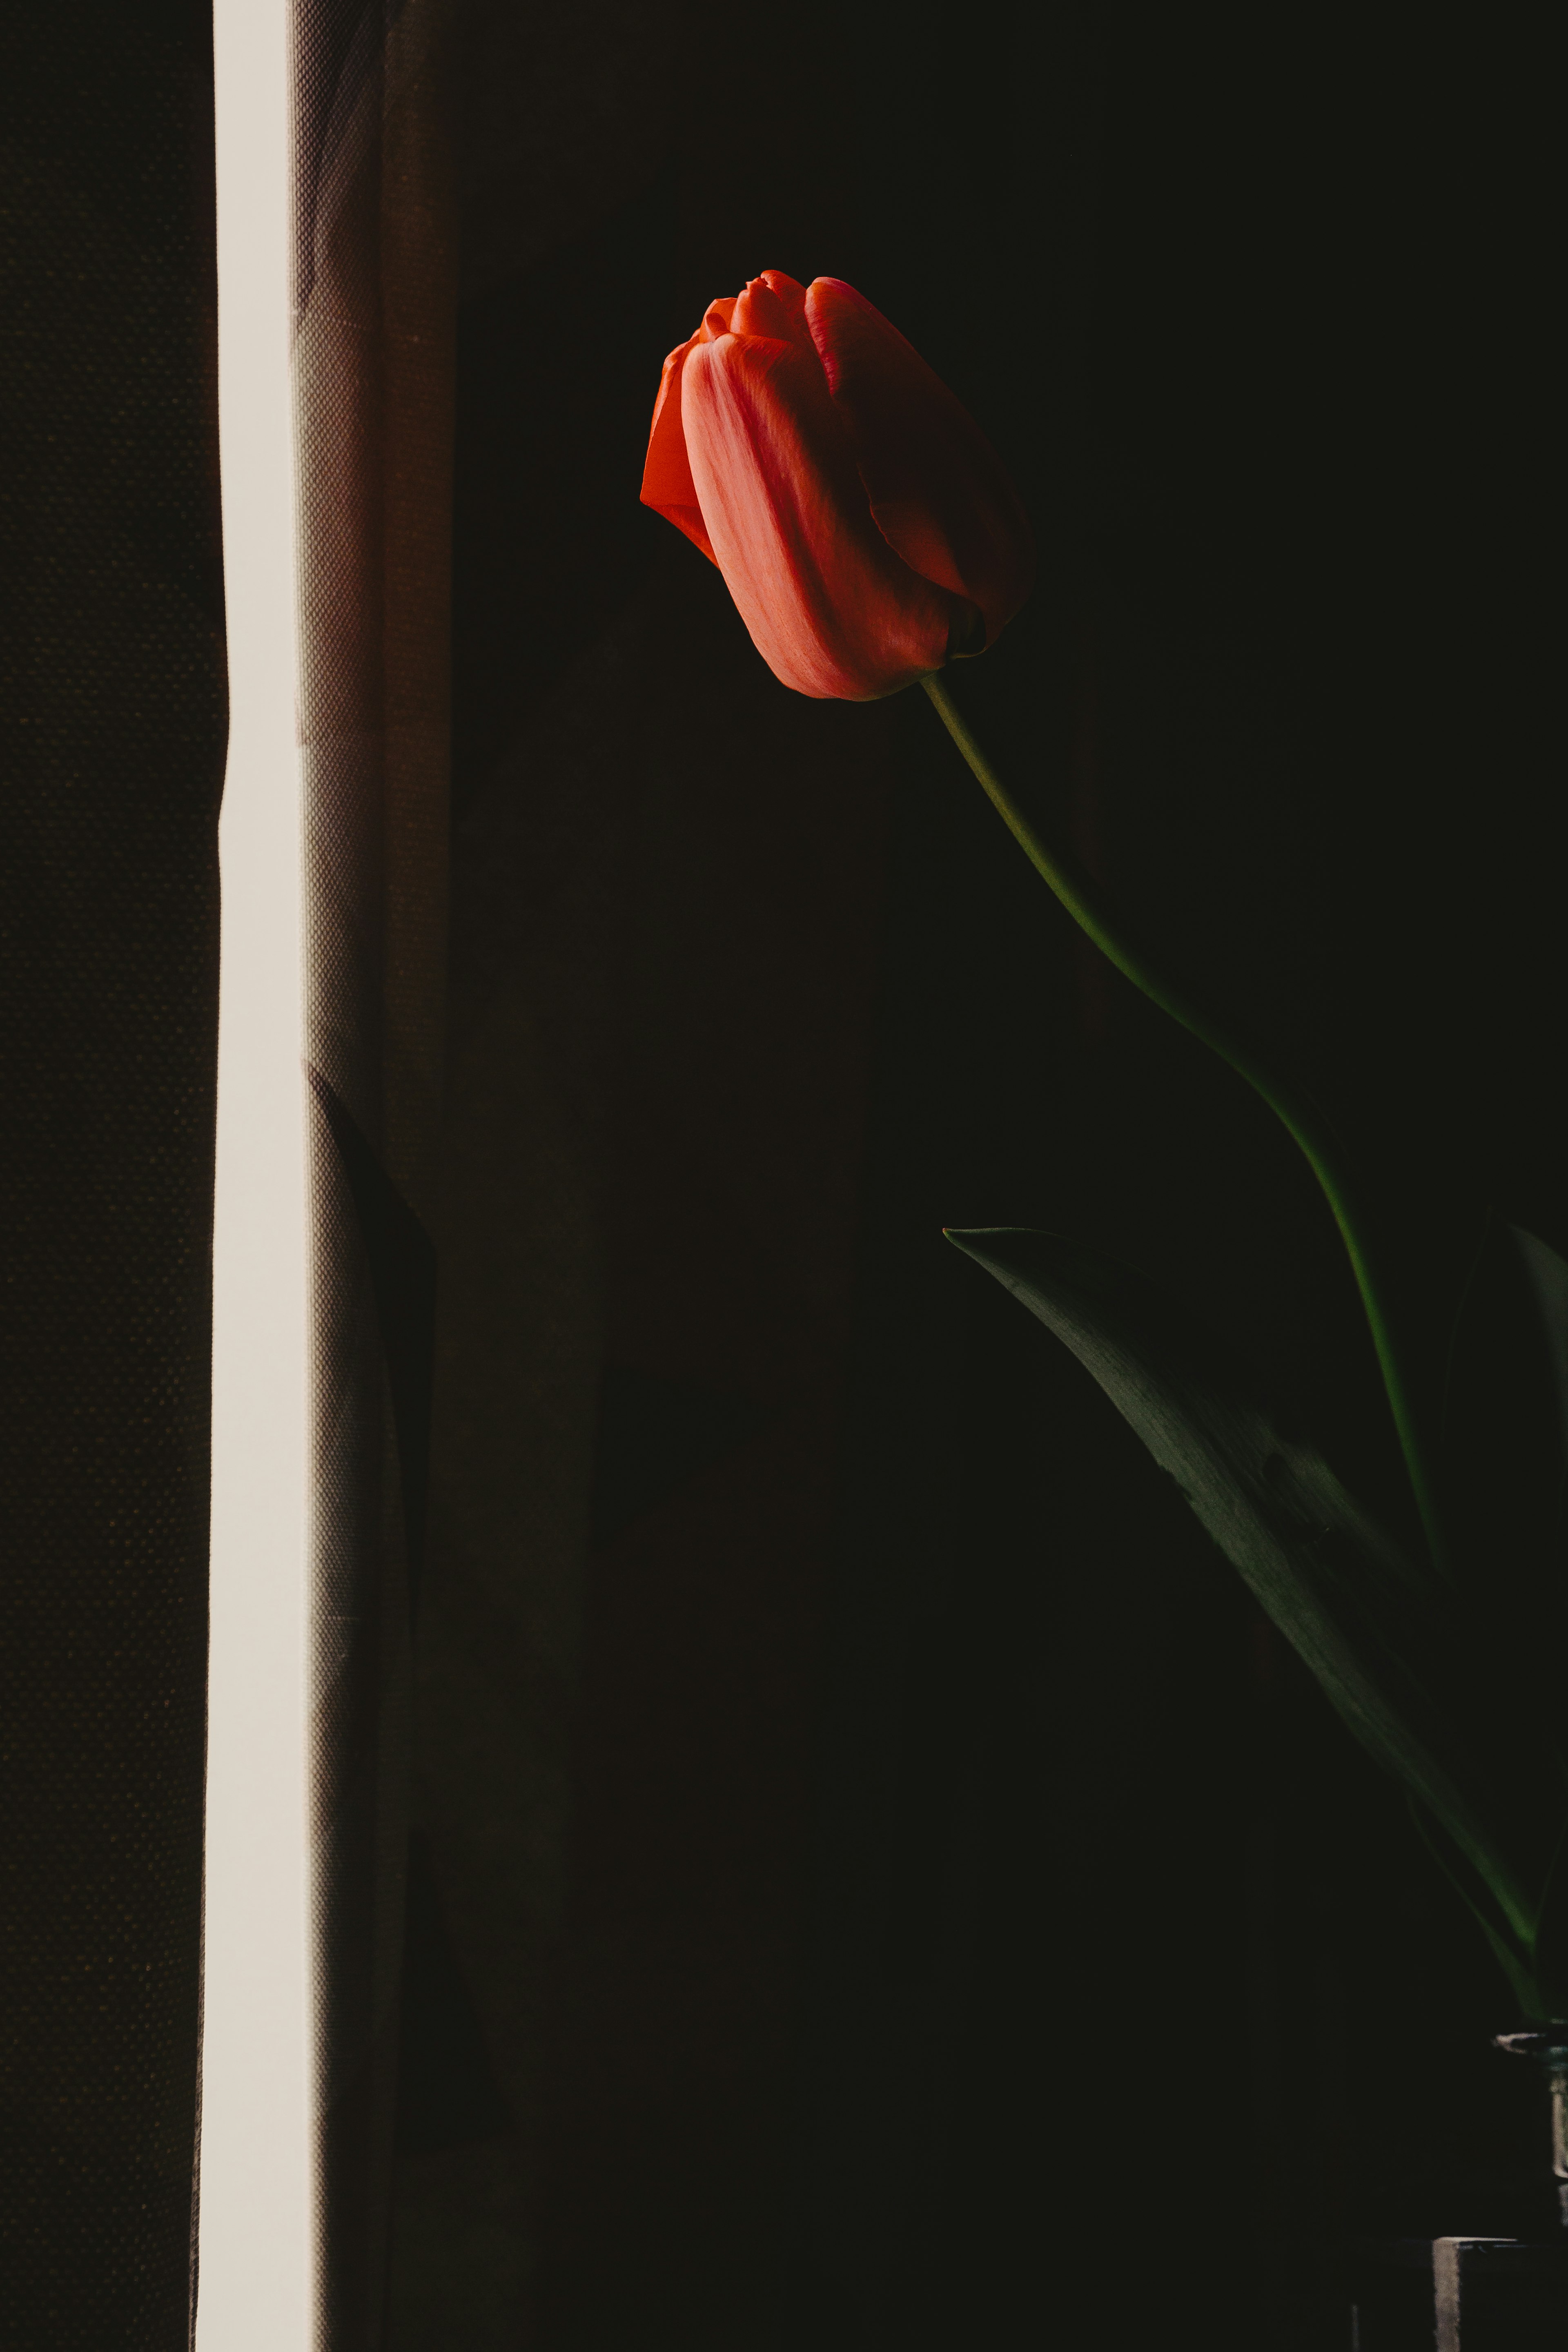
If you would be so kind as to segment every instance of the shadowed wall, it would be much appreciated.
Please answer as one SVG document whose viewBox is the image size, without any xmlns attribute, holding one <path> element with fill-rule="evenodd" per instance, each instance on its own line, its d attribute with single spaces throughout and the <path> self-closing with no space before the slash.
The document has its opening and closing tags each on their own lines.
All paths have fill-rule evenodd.
<svg viewBox="0 0 1568 2352">
<path fill-rule="evenodd" d="M 1485 2038 L 1505 2017 L 1490 1962 L 1384 1789 L 1085 1376 L 940 1238 L 944 1222 L 1060 1225 L 1145 1266 L 1299 1391 L 1347 1473 L 1401 1526 L 1404 1506 L 1354 1289 L 1310 1173 L 1259 1104 L 1080 949 L 915 697 L 856 709 L 792 698 L 762 668 L 711 569 L 634 501 L 658 360 L 719 292 L 766 266 L 847 276 L 891 315 L 973 408 L 1019 478 L 1042 546 L 1032 604 L 956 689 L 1023 793 L 1092 860 L 1173 970 L 1269 1030 L 1365 1141 L 1435 1361 L 1485 1199 L 1565 1235 L 1551 1066 L 1563 1014 L 1540 845 L 1544 707 L 1527 670 L 1541 557 L 1522 486 L 1540 443 L 1525 246 L 1533 148 L 1500 127 L 1520 93 L 1504 63 L 1422 48 L 1416 103 L 1395 26 L 1325 18 L 1300 37 L 1217 7 L 1180 20 L 1119 7 L 990 12 L 980 41 L 922 8 L 759 16 L 614 5 L 542 23 L 480 5 L 466 26 L 455 491 L 454 951 L 432 1587 L 420 1633 L 415 1885 L 394 2264 L 394 2339 L 406 2347 L 873 2346 L 1013 2340 L 1140 2344 L 1179 2325 L 1208 2346 L 1338 2344 L 1340 2236 L 1511 2210 L 1532 2111 Z"/>
<path fill-rule="evenodd" d="M 125 13 L 87 5 L 12 13 L 0 39 L 0 430 L 6 452 L 0 494 L 0 1101 L 4 1101 L 0 1295 L 0 2339 L 10 2345 L 178 2352 L 191 2328 L 199 2070 L 213 1182 L 218 921 L 216 827 L 226 723 L 217 467 L 212 58 L 208 16 L 177 1 Z"/>
</svg>

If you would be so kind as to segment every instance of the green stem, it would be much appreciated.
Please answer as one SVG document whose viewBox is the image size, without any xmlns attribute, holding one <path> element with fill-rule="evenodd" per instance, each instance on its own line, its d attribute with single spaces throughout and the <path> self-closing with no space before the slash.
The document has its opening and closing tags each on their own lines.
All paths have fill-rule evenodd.
<svg viewBox="0 0 1568 2352">
<path fill-rule="evenodd" d="M 1338 1139 L 1326 1118 L 1303 1092 L 1270 1068 L 1251 1045 L 1228 1034 L 1151 969 L 1125 940 L 1110 910 L 1088 877 L 1069 873 L 1040 839 L 1009 793 L 960 714 L 939 674 L 921 681 L 956 744 L 1007 825 L 1065 909 L 1113 964 L 1137 988 L 1229 1065 L 1271 1108 L 1301 1149 L 1328 1201 L 1354 1272 L 1413 1493 L 1434 1564 L 1445 1576 L 1449 1570 L 1434 1483 L 1428 1472 L 1404 1360 L 1385 1306 L 1362 1212 Z"/>
</svg>

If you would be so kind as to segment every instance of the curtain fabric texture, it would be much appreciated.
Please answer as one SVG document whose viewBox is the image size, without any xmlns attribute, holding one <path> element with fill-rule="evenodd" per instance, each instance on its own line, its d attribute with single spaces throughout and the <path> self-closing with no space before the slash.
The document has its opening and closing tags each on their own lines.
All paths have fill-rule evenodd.
<svg viewBox="0 0 1568 2352">
<path fill-rule="evenodd" d="M 310 1144 L 314 1433 L 308 1702 L 321 2347 L 367 2352 L 382 2343 L 408 1822 L 410 1631 L 425 1549 L 435 1276 L 433 1200 L 440 1110 L 448 829 L 450 498 L 455 250 L 448 106 L 450 0 L 344 7 L 336 0 L 298 0 L 295 19 L 297 279 L 294 356 L 301 571 L 300 713 L 306 836 L 307 1063 L 314 1114 Z"/>
</svg>

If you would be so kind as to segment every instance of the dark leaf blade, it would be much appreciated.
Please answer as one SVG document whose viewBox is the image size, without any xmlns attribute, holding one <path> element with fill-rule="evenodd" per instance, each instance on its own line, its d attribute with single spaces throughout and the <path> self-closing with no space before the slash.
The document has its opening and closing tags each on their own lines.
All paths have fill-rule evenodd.
<svg viewBox="0 0 1568 2352">
<path fill-rule="evenodd" d="M 1067 1345 L 1122 1413 L 1300 1654 L 1359 1741 L 1417 1798 L 1491 1894 L 1509 1937 L 1529 1950 L 1535 1911 L 1453 1763 L 1450 1711 L 1442 1695 L 1451 1676 L 1446 1601 L 1430 1572 L 1413 1565 L 1354 1501 L 1314 1447 L 1280 1425 L 1249 1369 L 1144 1276 L 1057 1235 L 1026 1229 L 949 1230 L 947 1238 L 1002 1283 Z"/>
</svg>

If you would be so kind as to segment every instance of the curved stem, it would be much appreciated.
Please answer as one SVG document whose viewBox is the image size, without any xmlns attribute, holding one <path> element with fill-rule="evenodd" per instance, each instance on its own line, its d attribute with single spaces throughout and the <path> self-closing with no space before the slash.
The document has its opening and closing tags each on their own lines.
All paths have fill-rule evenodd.
<svg viewBox="0 0 1568 2352">
<path fill-rule="evenodd" d="M 1336 1223 L 1355 1276 L 1415 1499 L 1435 1567 L 1446 1576 L 1449 1570 L 1434 1483 L 1429 1475 L 1404 1360 L 1385 1308 L 1363 1214 L 1339 1139 L 1327 1118 L 1305 1093 L 1269 1066 L 1251 1045 L 1230 1034 L 1153 971 L 1124 937 L 1113 913 L 1087 877 L 1069 873 L 1036 833 L 1008 792 L 957 710 L 939 674 L 921 681 L 952 738 L 1007 825 L 1068 913 L 1113 965 L 1137 988 L 1229 1065 L 1269 1104 L 1294 1139 L 1315 1173 Z"/>
</svg>

